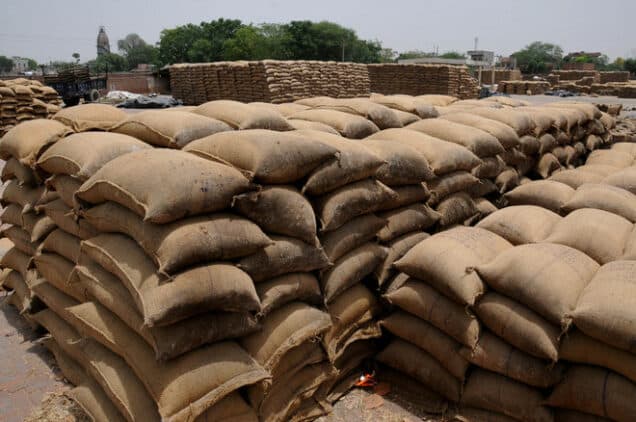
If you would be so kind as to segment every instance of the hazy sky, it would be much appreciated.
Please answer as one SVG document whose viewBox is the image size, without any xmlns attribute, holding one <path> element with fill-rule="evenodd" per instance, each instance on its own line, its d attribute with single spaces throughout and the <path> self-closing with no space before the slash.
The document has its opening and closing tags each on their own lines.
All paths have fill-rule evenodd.
<svg viewBox="0 0 636 422">
<path fill-rule="evenodd" d="M 112 51 L 116 49 L 116 41 L 134 31 L 150 43 L 158 42 L 161 29 L 220 18 L 237 18 L 247 23 L 278 22 L 305 19 L 316 21 L 329 20 L 354 29 L 361 38 L 380 40 L 384 46 L 400 51 L 415 49 L 431 51 L 438 45 L 440 53 L 449 50 L 466 51 L 473 48 L 474 38 L 479 37 L 479 49 L 494 50 L 497 55 L 507 55 L 535 40 L 554 42 L 567 52 L 584 50 L 605 52 L 613 59 L 618 56 L 636 56 L 636 0 L 536 0 L 528 1 L 506 0 L 456 1 L 352 0 L 267 0 L 257 1 L 235 0 L 211 1 L 190 0 L 0 0 L 0 55 L 32 57 L 40 62 L 59 59 L 70 60 L 73 52 L 79 52 L 83 62 L 96 56 L 96 36 L 100 25 L 105 26 L 110 39 Z"/>
</svg>

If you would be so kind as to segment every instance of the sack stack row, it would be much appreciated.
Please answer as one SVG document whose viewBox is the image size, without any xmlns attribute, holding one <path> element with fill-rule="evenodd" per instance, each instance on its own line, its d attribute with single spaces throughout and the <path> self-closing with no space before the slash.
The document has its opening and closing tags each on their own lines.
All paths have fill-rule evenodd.
<svg viewBox="0 0 636 422">
<path fill-rule="evenodd" d="M 509 94 L 528 95 L 541 95 L 550 89 L 550 82 L 538 81 L 504 80 L 506 81 L 500 81 L 497 88 L 498 92 Z"/>
<path fill-rule="evenodd" d="M 386 63 L 384 64 L 369 64 L 368 68 L 371 92 L 388 95 L 395 94 L 417 95 L 432 94 L 451 95 L 462 99 L 477 98 L 479 88 L 477 80 L 470 75 L 467 66 L 458 66 L 423 64 L 400 64 Z"/>
<path fill-rule="evenodd" d="M 312 61 L 285 61 L 265 60 L 263 61 L 248 61 L 178 64 L 170 66 L 170 75 L 172 95 L 190 105 L 198 105 L 210 100 L 225 99 L 246 102 L 261 102 L 282 103 L 315 96 L 326 96 L 344 98 L 369 95 L 369 78 L 366 64 Z"/>
<path fill-rule="evenodd" d="M 481 79 L 482 83 L 487 85 L 498 84 L 504 81 L 522 81 L 522 75 L 520 69 L 485 69 L 481 71 Z"/>
<path fill-rule="evenodd" d="M 59 111 L 62 102 L 56 91 L 50 87 L 42 85 L 39 81 L 20 78 L 15 79 L 0 81 L 0 137 L 18 123 L 36 118 L 47 118 Z"/>
</svg>

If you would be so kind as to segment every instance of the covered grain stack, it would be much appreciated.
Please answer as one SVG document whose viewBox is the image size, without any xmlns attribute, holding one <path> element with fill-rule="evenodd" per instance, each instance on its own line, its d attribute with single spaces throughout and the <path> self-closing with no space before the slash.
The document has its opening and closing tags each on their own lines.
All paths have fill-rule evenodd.
<svg viewBox="0 0 636 422">
<path fill-rule="evenodd" d="M 56 91 L 52 88 L 47 86 L 43 86 L 39 81 L 20 78 L 15 79 L 0 81 L 0 137 L 18 123 L 36 118 L 46 118 L 58 111 L 59 107 L 62 103 Z"/>
</svg>

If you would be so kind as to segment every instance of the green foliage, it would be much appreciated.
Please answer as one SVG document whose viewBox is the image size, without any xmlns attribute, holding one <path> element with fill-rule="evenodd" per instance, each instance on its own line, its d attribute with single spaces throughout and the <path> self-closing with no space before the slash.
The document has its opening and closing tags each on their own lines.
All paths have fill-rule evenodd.
<svg viewBox="0 0 636 422">
<path fill-rule="evenodd" d="M 126 61 L 126 66 L 127 70 L 135 69 L 140 64 L 157 64 L 159 53 L 157 48 L 148 44 L 137 34 L 133 33 L 127 35 L 124 39 L 118 41 L 118 49 Z"/>
<path fill-rule="evenodd" d="M 114 53 L 107 53 L 99 56 L 94 60 L 88 62 L 89 67 L 92 73 L 99 73 L 116 72 L 123 71 L 127 70 L 127 63 L 126 58 L 118 54 Z"/>
<path fill-rule="evenodd" d="M 265 41 L 265 35 L 255 27 L 250 25 L 241 27 L 235 32 L 233 37 L 226 39 L 223 46 L 223 55 L 225 60 L 258 60 L 266 58 L 268 53 Z"/>
<path fill-rule="evenodd" d="M 38 64 L 35 60 L 30 58 L 26 58 L 27 62 L 27 66 L 29 70 L 33 71 L 38 69 Z"/>
<path fill-rule="evenodd" d="M 558 68 L 562 62 L 563 54 L 563 50 L 558 46 L 554 44 L 541 42 L 537 41 L 532 43 L 521 50 L 516 52 L 512 55 L 517 59 L 517 63 L 522 72 L 527 73 L 545 73 L 554 68 Z"/>
<path fill-rule="evenodd" d="M 432 57 L 433 55 L 434 54 L 423 52 L 425 51 L 417 50 L 411 50 L 400 53 L 397 58 L 399 60 L 412 59 L 423 58 Z"/>
<path fill-rule="evenodd" d="M 455 51 L 448 51 L 438 56 L 439 58 L 454 59 L 464 59 L 466 58 L 465 54 Z"/>
<path fill-rule="evenodd" d="M 72 55 L 72 56 L 75 60 L 75 63 L 79 63 L 80 59 L 80 54 L 76 52 L 75 51 Z"/>
<path fill-rule="evenodd" d="M 636 58 L 632 58 L 624 60 L 624 70 L 629 71 L 632 75 L 636 75 Z"/>
<path fill-rule="evenodd" d="M 12 71 L 13 66 L 13 60 L 5 56 L 0 56 L 0 72 L 4 72 L 3 73 Z"/>
</svg>

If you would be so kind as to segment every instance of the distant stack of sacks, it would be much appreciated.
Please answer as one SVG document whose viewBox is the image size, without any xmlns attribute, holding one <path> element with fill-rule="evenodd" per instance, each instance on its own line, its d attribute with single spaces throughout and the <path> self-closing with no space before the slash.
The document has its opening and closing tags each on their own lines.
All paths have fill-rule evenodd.
<svg viewBox="0 0 636 422">
<path fill-rule="evenodd" d="M 54 89 L 50 87 L 44 86 L 38 81 L 21 78 L 16 79 L 0 81 L 0 136 L 6 132 L 18 123 L 36 118 L 46 118 L 60 110 L 62 102 Z"/>
<path fill-rule="evenodd" d="M 542 81 L 522 81 L 503 81 L 499 82 L 498 87 L 498 92 L 510 94 L 529 95 L 541 95 L 550 89 L 550 83 Z"/>
<path fill-rule="evenodd" d="M 509 69 L 486 69 L 481 71 L 481 80 L 483 84 L 498 84 L 504 81 L 520 81 L 522 77 L 521 71 L 517 69 L 507 70 Z"/>
</svg>

